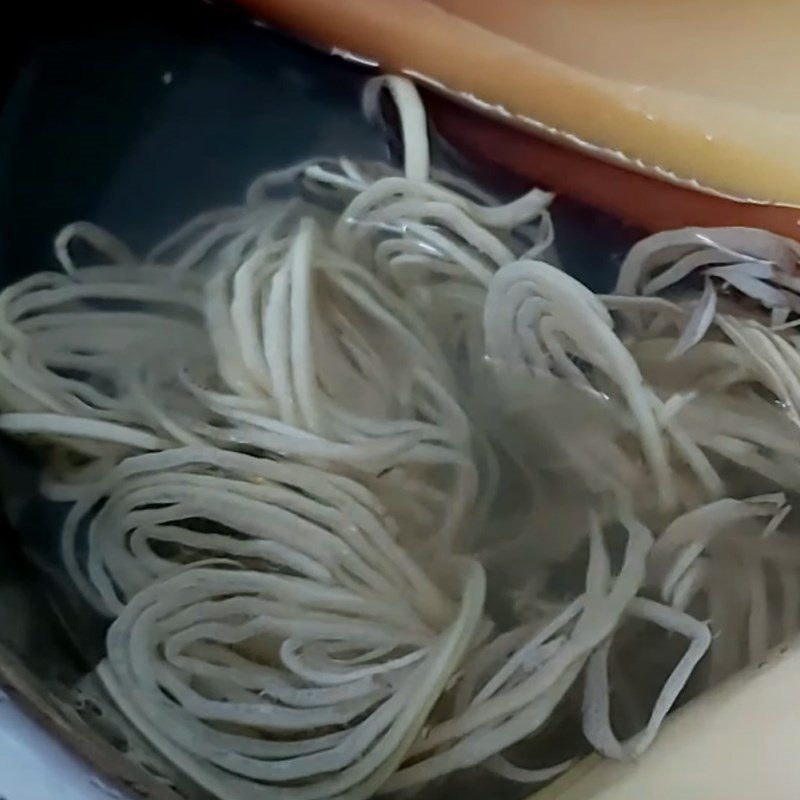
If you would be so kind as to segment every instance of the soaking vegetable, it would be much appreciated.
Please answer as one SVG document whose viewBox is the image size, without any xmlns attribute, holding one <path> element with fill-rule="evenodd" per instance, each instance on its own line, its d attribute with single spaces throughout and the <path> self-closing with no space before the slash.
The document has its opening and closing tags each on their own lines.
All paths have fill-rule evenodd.
<svg viewBox="0 0 800 800">
<path fill-rule="evenodd" d="M 791 503 L 800 486 L 800 358 L 797 347 L 796 243 L 754 229 L 690 229 L 658 234 L 631 249 L 613 295 L 596 295 L 557 266 L 548 193 L 536 189 L 502 203 L 468 180 L 431 167 L 424 109 L 412 83 L 390 76 L 367 85 L 364 108 L 374 117 L 386 90 L 399 111 L 404 169 L 341 158 L 310 161 L 255 179 L 241 205 L 204 213 L 142 257 L 90 223 L 73 223 L 55 239 L 62 272 L 39 272 L 0 293 L 0 429 L 34 442 L 44 457 L 43 492 L 70 505 L 60 539 L 66 571 L 85 599 L 109 620 L 105 658 L 92 678 L 139 736 L 198 786 L 226 800 L 360 798 L 424 784 L 469 768 L 487 770 L 502 780 L 539 784 L 563 772 L 590 747 L 612 759 L 633 758 L 643 753 L 688 685 L 697 691 L 751 662 L 800 629 L 800 541 Z M 626 678 L 631 653 L 664 655 L 643 681 Z M 74 261 L 77 243 L 95 251 L 89 265 Z M 580 714 L 564 712 L 578 698 Z"/>
</svg>

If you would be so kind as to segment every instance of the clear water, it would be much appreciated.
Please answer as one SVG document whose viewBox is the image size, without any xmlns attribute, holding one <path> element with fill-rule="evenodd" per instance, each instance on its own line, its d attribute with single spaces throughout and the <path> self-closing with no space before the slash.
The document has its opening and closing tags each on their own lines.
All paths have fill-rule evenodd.
<svg viewBox="0 0 800 800">
<path fill-rule="evenodd" d="M 58 228 L 71 221 L 86 218 L 109 229 L 141 250 L 201 210 L 238 201 L 250 180 L 258 173 L 315 155 L 390 158 L 384 136 L 364 121 L 359 104 L 364 69 L 298 45 L 233 13 L 197 2 L 171 2 L 168 9 L 151 10 L 147 3 L 89 19 L 79 7 L 58 25 L 51 21 L 22 62 L 0 112 L 0 283 L 5 284 L 36 271 L 55 267 L 50 245 Z M 0 640 L 22 655 L 35 672 L 52 682 L 68 682 L 96 661 L 101 651 L 103 622 L 90 615 L 64 584 L 58 567 L 57 539 L 63 508 L 43 502 L 36 494 L 36 465 L 27 452 L 7 441 L 0 450 L 0 476 L 9 524 L 0 536 Z M 559 199 L 554 208 L 559 256 L 566 269 L 597 290 L 610 289 L 622 253 L 638 234 L 589 210 Z M 447 794 L 478 796 L 493 788 L 472 777 L 448 786 Z M 516 786 L 513 797 L 528 793 Z M 429 794 L 442 796 L 438 786 Z"/>
</svg>

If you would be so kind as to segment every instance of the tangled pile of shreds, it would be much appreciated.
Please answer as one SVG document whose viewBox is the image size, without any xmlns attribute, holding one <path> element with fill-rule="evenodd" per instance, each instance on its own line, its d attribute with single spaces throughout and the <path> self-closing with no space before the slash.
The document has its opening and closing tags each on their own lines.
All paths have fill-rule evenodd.
<svg viewBox="0 0 800 800">
<path fill-rule="evenodd" d="M 581 743 L 552 766 L 511 763 L 535 758 L 546 724 L 569 724 L 569 697 L 582 696 L 582 740 L 612 758 L 637 756 L 648 746 L 692 675 L 701 687 L 749 663 L 800 629 L 800 548 L 786 495 L 800 489 L 800 356 L 792 319 L 800 307 L 796 244 L 764 232 L 735 229 L 662 233 L 635 246 L 622 268 L 616 295 L 598 296 L 557 267 L 547 193 L 536 190 L 503 205 L 469 182 L 430 167 L 425 113 L 412 84 L 388 77 L 369 84 L 365 104 L 373 115 L 386 88 L 400 111 L 405 170 L 340 158 L 305 163 L 255 180 L 243 205 L 201 215 L 140 259 L 109 234 L 87 223 L 71 224 L 55 241 L 62 270 L 27 277 L 0 294 L 0 430 L 33 438 L 47 455 L 44 494 L 72 504 L 62 535 L 64 564 L 83 597 L 112 619 L 98 679 L 139 735 L 200 786 L 226 800 L 359 798 L 420 784 L 475 765 L 514 781 L 543 782 L 567 768 Z M 629 714 L 621 734 L 609 686 L 623 682 L 638 641 L 669 656 L 622 692 Z M 97 263 L 78 267 L 72 253 L 92 248 Z M 688 642 L 677 654 L 674 632 Z"/>
</svg>

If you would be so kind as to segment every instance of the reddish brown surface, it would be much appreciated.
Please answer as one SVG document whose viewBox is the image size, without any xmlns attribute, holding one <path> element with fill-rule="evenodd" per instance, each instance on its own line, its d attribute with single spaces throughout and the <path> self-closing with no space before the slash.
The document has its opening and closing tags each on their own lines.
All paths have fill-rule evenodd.
<svg viewBox="0 0 800 800">
<path fill-rule="evenodd" d="M 253 13 L 318 45 L 336 45 L 375 59 L 384 70 L 402 72 L 410 67 L 451 87 L 469 86 L 472 93 L 508 108 L 537 109 L 545 99 L 551 123 L 560 126 L 558 120 L 593 119 L 603 123 L 600 141 L 618 141 L 621 148 L 634 152 L 624 143 L 650 141 L 653 130 L 649 118 L 633 112 L 622 103 L 613 103 L 574 81 L 556 80 L 552 70 L 545 69 L 540 55 L 424 0 L 236 0 Z M 740 225 L 762 227 L 800 240 L 800 209 L 734 202 L 680 187 L 618 167 L 551 143 L 440 98 L 431 103 L 432 116 L 443 135 L 472 158 L 513 172 L 537 184 L 598 207 L 642 228 L 657 230 L 692 225 Z M 662 121 L 657 129 L 660 142 L 674 155 L 696 150 L 696 135 Z M 707 157 L 716 159 L 716 171 L 735 183 L 732 175 L 749 154 L 721 147 L 719 141 Z M 781 172 L 771 177 L 781 183 Z"/>
<path fill-rule="evenodd" d="M 608 212 L 632 224 L 654 231 L 693 225 L 706 226 L 739 225 L 763 228 L 800 240 L 800 209 L 735 202 L 674 185 L 630 171 L 536 137 L 530 133 L 491 119 L 443 98 L 429 96 L 427 104 L 432 122 L 445 139 L 472 160 L 505 170 L 528 179 L 534 184 L 574 198 Z"/>
</svg>

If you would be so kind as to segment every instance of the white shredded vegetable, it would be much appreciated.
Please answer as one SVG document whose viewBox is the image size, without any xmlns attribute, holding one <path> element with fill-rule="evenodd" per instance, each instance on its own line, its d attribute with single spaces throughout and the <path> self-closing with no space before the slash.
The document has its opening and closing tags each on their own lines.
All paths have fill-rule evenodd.
<svg viewBox="0 0 800 800">
<path fill-rule="evenodd" d="M 56 236 L 55 254 L 63 272 L 37 272 L 0 292 L 0 431 L 36 442 L 46 456 L 42 492 L 69 504 L 60 541 L 65 569 L 84 598 L 110 621 L 105 656 L 94 676 L 142 741 L 202 789 L 226 800 L 363 800 L 477 767 L 502 780 L 542 784 L 564 771 L 590 747 L 613 759 L 643 754 L 678 700 L 765 656 L 769 648 L 800 631 L 800 532 L 791 504 L 800 487 L 800 355 L 795 327 L 800 309 L 799 244 L 745 228 L 691 229 L 654 234 L 632 248 L 622 266 L 614 295 L 598 295 L 558 267 L 548 193 L 537 189 L 503 202 L 470 181 L 432 166 L 424 104 L 409 80 L 387 76 L 367 83 L 363 108 L 375 119 L 387 94 L 398 110 L 403 149 L 403 169 L 341 157 L 315 159 L 263 175 L 251 184 L 241 205 L 209 210 L 139 257 L 114 236 L 87 222 L 71 224 Z"/>
</svg>

